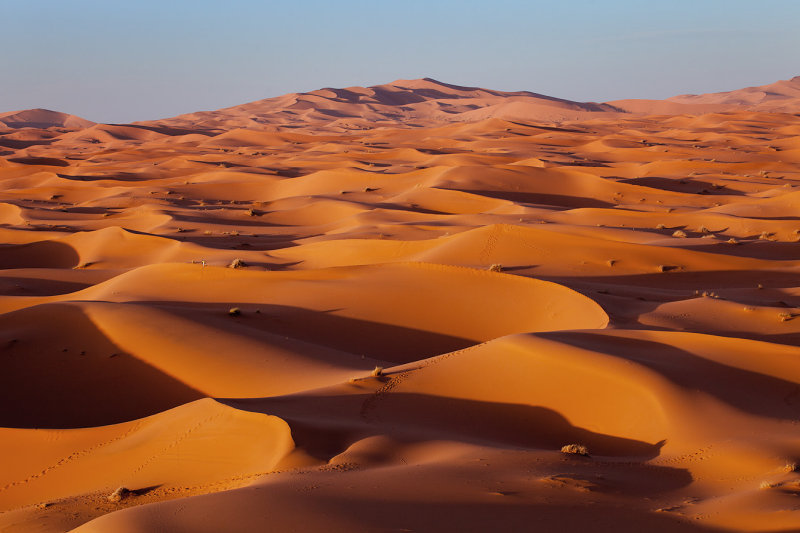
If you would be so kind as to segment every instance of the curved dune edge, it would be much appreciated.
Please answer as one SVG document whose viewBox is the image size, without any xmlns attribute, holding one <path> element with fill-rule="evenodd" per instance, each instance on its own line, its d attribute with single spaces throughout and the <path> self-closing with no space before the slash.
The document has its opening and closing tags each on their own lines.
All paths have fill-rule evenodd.
<svg viewBox="0 0 800 533">
<path fill-rule="evenodd" d="M 54 302 L 87 301 L 143 303 L 217 311 L 222 318 L 232 306 L 241 306 L 248 319 L 267 319 L 253 314 L 272 316 L 291 313 L 292 309 L 313 314 L 309 319 L 322 320 L 327 316 L 346 332 L 357 325 L 366 328 L 364 340 L 352 339 L 354 346 L 380 352 L 369 344 L 370 323 L 401 342 L 403 333 L 431 337 L 422 344 L 427 356 L 452 350 L 449 346 L 472 344 L 515 332 L 583 328 L 604 328 L 608 323 L 608 316 L 593 300 L 556 283 L 454 266 L 420 263 L 386 264 L 297 271 L 271 272 L 231 269 L 185 264 L 162 264 L 138 268 L 75 293 L 41 298 L 9 298 L 0 303 L 6 312 L 28 306 Z M 320 330 L 322 337 L 329 338 L 332 346 L 347 349 L 349 341 L 335 339 L 336 331 Z M 279 331 L 291 330 L 290 325 L 273 325 Z M 406 361 L 420 358 L 420 353 L 409 353 Z M 390 348 L 386 355 L 403 358 Z M 315 334 L 312 330 L 307 338 L 314 342 Z M 470 286 L 469 292 L 461 290 L 464 285 Z"/>
<path fill-rule="evenodd" d="M 44 297 L 7 299 L 5 313 L 0 319 L 5 331 L 0 340 L 8 343 L 6 402 L 0 412 L 0 425 L 11 427 L 81 427 L 116 423 L 138 418 L 205 396 L 240 398 L 275 396 L 334 385 L 379 366 L 410 362 L 518 332 L 607 327 L 608 315 L 592 300 L 559 284 L 503 274 L 451 266 L 411 263 L 282 272 L 251 271 L 182 264 L 164 264 L 138 268 L 74 293 Z M 47 338 L 41 338 L 36 323 L 60 324 Z"/>
<path fill-rule="evenodd" d="M 53 507 L 62 507 L 75 498 L 90 505 L 88 511 L 96 515 L 113 510 L 116 506 L 105 499 L 120 486 L 134 491 L 129 500 L 152 501 L 235 487 L 276 468 L 292 451 L 294 446 L 288 426 L 280 418 L 236 410 L 209 399 L 202 399 L 152 416 L 123 424 L 78 430 L 41 430 L 1 429 L 0 449 L 4 456 L 14 456 L 19 459 L 4 469 L 0 483 L 4 512 L 17 509 L 16 514 L 25 514 L 24 507 L 43 502 L 56 502 Z M 0 519 L 0 524 L 9 527 L 14 523 L 13 511 L 7 520 Z M 88 510 L 79 505 L 78 511 L 83 514 Z"/>
</svg>

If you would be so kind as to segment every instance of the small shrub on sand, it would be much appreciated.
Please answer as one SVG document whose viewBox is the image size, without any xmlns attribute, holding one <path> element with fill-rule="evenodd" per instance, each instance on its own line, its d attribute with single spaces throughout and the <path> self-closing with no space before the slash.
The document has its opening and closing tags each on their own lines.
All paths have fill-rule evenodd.
<svg viewBox="0 0 800 533">
<path fill-rule="evenodd" d="M 128 496 L 130 493 L 129 489 L 123 487 L 119 487 L 111 494 L 106 498 L 110 502 L 115 503 L 119 502 Z"/>
<path fill-rule="evenodd" d="M 237 307 L 231 307 L 228 312 L 229 316 L 234 316 L 232 317 L 240 316 L 241 314 L 241 309 Z"/>
<path fill-rule="evenodd" d="M 704 234 L 710 234 L 711 232 L 707 227 L 703 226 L 702 225 L 699 229 L 698 227 L 698 232 Z"/>
<path fill-rule="evenodd" d="M 680 230 L 676 230 L 672 235 L 674 237 L 679 238 L 683 238 L 687 237 L 687 235 L 684 231 Z"/>
<path fill-rule="evenodd" d="M 794 318 L 794 315 L 788 312 L 784 312 L 779 315 L 781 321 L 788 321 Z"/>
<path fill-rule="evenodd" d="M 579 444 L 569 444 L 561 447 L 561 452 L 565 454 L 572 454 L 584 456 L 589 456 L 588 450 L 586 446 Z"/>
<path fill-rule="evenodd" d="M 759 488 L 763 490 L 768 489 L 770 489 L 778 486 L 780 484 L 766 481 L 762 481 L 759 486 Z"/>
<path fill-rule="evenodd" d="M 246 267 L 247 265 L 244 261 L 238 258 L 235 258 L 228 266 L 228 268 L 236 269 Z"/>
<path fill-rule="evenodd" d="M 787 473 L 796 472 L 798 471 L 798 467 L 797 463 L 793 462 L 788 462 L 783 466 L 783 471 Z"/>
<path fill-rule="evenodd" d="M 764 232 L 761 233 L 759 237 L 760 240 L 774 240 L 773 237 L 772 233 L 764 231 Z"/>
<path fill-rule="evenodd" d="M 383 375 L 384 369 L 384 368 L 380 366 L 376 366 L 372 372 L 371 376 L 375 377 L 379 377 Z"/>
<path fill-rule="evenodd" d="M 503 268 L 502 265 L 498 264 L 492 264 L 488 269 L 489 271 L 494 272 L 502 272 Z"/>
<path fill-rule="evenodd" d="M 660 223 L 656 225 L 655 229 L 657 229 L 661 230 L 666 229 L 666 226 L 664 224 Z"/>
</svg>

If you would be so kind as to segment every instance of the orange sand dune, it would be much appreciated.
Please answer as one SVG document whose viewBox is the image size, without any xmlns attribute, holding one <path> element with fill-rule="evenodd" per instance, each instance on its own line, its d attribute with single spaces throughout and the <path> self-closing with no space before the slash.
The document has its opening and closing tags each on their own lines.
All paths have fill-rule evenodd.
<svg viewBox="0 0 800 533">
<path fill-rule="evenodd" d="M 608 104 L 580 103 L 525 91 L 507 92 L 452 85 L 426 78 L 417 80 L 397 80 L 388 84 L 369 87 L 352 87 L 344 89 L 323 89 L 306 93 L 290 94 L 211 112 L 197 112 L 169 119 L 139 124 L 186 128 L 198 128 L 209 131 L 230 130 L 236 128 L 257 128 L 286 129 L 287 121 L 293 129 L 300 125 L 323 126 L 332 131 L 372 129 L 375 125 L 405 123 L 418 126 L 457 121 L 466 122 L 496 117 L 547 120 L 572 120 L 590 117 L 597 114 L 624 112 Z"/>
<path fill-rule="evenodd" d="M 800 104 L 800 76 L 796 76 L 788 80 L 782 80 L 771 84 L 725 92 L 696 95 L 689 94 L 672 97 L 665 100 L 622 100 L 607 103 L 629 112 L 653 114 L 694 114 L 733 111 L 743 108 L 767 112 L 795 112 Z"/>
<path fill-rule="evenodd" d="M 101 509 L 113 510 L 116 506 L 106 500 L 106 494 L 114 491 L 121 484 L 137 488 L 131 497 L 156 500 L 204 489 L 224 489 L 240 486 L 279 466 L 294 449 L 288 425 L 278 418 L 234 409 L 208 399 L 202 399 L 155 415 L 126 423 L 82 430 L 46 430 L 0 429 L 3 437 L 0 446 L 4 454 L 14 454 L 21 444 L 28 450 L 27 460 L 20 460 L 5 472 L 0 493 L 7 504 L 13 506 L 37 500 L 71 499 L 75 494 L 92 495 L 90 507 L 83 507 L 72 516 L 59 518 L 57 525 L 49 522 L 41 524 L 41 517 L 32 516 L 29 509 L 6 513 L 10 529 L 34 527 L 70 529 Z M 89 471 L 97 475 L 86 476 Z"/>
<path fill-rule="evenodd" d="M 291 94 L 224 109 L 135 124 L 97 124 L 64 114 L 38 109 L 0 114 L 0 517 L 0 530 L 12 532 L 289 531 L 791 532 L 800 530 L 797 498 L 800 493 L 800 248 L 800 127 L 798 78 L 767 86 L 659 101 L 579 103 L 532 93 L 455 86 L 429 79 Z"/>
<path fill-rule="evenodd" d="M 92 127 L 94 123 L 76 116 L 54 111 L 43 109 L 25 110 L 0 113 L 0 124 L 6 128 L 17 129 L 24 128 L 45 129 L 53 127 L 68 129 L 82 129 Z"/>
</svg>

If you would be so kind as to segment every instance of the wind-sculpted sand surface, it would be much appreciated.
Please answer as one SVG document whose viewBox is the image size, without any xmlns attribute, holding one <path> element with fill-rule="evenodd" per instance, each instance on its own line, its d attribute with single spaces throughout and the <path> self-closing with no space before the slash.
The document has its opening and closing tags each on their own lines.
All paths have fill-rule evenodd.
<svg viewBox="0 0 800 533">
<path fill-rule="evenodd" d="M 743 109 L 700 114 L 636 115 L 617 105 L 540 101 L 534 93 L 471 94 L 442 107 L 454 87 L 415 79 L 401 98 L 389 88 L 348 92 L 273 99 L 259 121 L 257 105 L 148 123 L 109 126 L 42 110 L 0 115 L 0 305 L 0 531 L 53 532 L 459 531 L 799 531 L 800 516 L 800 114 Z M 677 98 L 662 105 L 730 105 L 733 97 Z"/>
</svg>

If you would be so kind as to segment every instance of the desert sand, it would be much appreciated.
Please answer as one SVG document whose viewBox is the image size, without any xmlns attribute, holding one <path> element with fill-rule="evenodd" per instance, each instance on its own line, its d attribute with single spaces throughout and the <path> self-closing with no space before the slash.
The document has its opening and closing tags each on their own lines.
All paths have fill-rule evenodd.
<svg viewBox="0 0 800 533">
<path fill-rule="evenodd" d="M 671 99 L 581 103 L 535 94 L 453 86 L 429 79 L 292 94 L 230 108 L 132 124 L 100 124 L 47 109 L 0 113 L 0 532 L 435 532 L 800 531 L 800 77 L 761 87 Z"/>
</svg>

